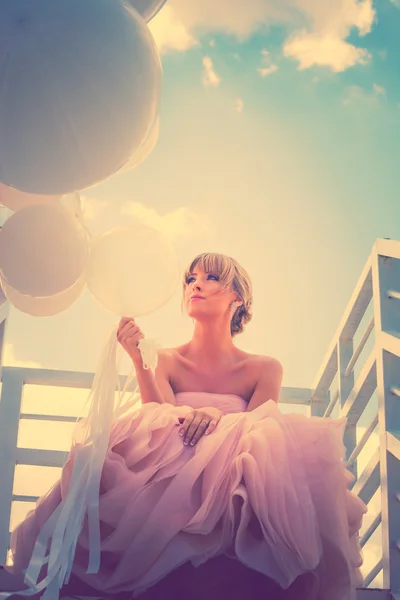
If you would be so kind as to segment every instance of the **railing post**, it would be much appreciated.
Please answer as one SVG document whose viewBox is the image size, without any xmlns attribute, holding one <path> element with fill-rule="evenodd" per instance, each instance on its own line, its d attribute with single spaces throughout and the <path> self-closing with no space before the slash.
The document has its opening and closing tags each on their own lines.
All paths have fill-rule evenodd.
<svg viewBox="0 0 400 600">
<path fill-rule="evenodd" d="M 323 395 L 314 396 L 311 400 L 310 405 L 309 415 L 312 416 L 323 417 L 329 405 L 330 399 L 330 392 L 329 390 Z"/>
<path fill-rule="evenodd" d="M 400 459 L 390 452 L 388 441 L 400 439 L 400 399 L 391 390 L 400 388 L 400 358 L 384 349 L 382 332 L 400 338 L 400 301 L 392 296 L 389 292 L 393 290 L 400 292 L 400 260 L 379 255 L 376 250 L 373 260 L 373 284 L 374 316 L 376 336 L 376 357 L 379 429 L 382 512 L 383 577 L 383 586 L 395 593 L 400 593 L 400 501 Z"/>
<path fill-rule="evenodd" d="M 16 455 L 19 422 L 23 388 L 23 381 L 21 373 L 10 371 L 4 368 L 2 377 L 3 381 L 0 405 L 0 517 L 0 565 L 6 564 L 9 539 L 9 528 L 11 512 Z"/>
<path fill-rule="evenodd" d="M 338 381 L 339 399 L 341 408 L 344 406 L 354 386 L 354 370 L 352 369 L 347 374 L 348 367 L 353 355 L 354 349 L 353 339 L 347 340 L 340 337 L 338 344 Z M 357 423 L 348 423 L 345 430 L 344 437 L 344 442 L 346 449 L 346 459 L 348 459 L 357 445 L 356 428 Z M 357 460 L 347 467 L 356 478 L 357 476 Z"/>
<path fill-rule="evenodd" d="M 0 286 L 0 381 L 1 379 L 1 374 L 3 362 L 3 358 L 4 352 L 6 331 L 8 318 L 9 308 L 9 304 L 5 297 Z"/>
</svg>

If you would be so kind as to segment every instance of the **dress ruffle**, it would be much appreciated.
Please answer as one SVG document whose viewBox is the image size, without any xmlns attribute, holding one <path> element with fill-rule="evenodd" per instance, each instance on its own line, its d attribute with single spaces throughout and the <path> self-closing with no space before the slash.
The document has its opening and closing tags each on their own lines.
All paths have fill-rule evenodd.
<svg viewBox="0 0 400 600">
<path fill-rule="evenodd" d="M 100 490 L 101 568 L 97 574 L 87 574 L 89 540 L 86 518 L 77 545 L 72 574 L 97 590 L 109 594 L 130 591 L 137 596 L 188 560 L 196 567 L 216 555 L 225 554 L 274 580 L 283 588 L 288 588 L 299 575 L 310 572 L 315 575 L 312 595 L 307 600 L 353 600 L 356 586 L 362 583 L 359 567 L 363 564 L 358 532 L 367 506 L 347 488 L 354 479 L 344 463 L 345 451 L 343 440 L 345 421 L 281 413 L 275 402 L 269 401 L 250 412 L 245 412 L 245 402 L 236 396 L 209 394 L 178 394 L 179 405 L 149 403 L 114 424 L 102 473 Z M 12 534 L 11 546 L 16 572 L 27 567 L 39 531 L 65 495 L 69 485 L 76 448 L 72 448 L 59 482 L 43 497 Z M 178 419 L 201 405 L 219 407 L 225 413 L 214 432 L 208 436 L 203 436 L 195 447 L 185 447 L 179 434 Z"/>
</svg>

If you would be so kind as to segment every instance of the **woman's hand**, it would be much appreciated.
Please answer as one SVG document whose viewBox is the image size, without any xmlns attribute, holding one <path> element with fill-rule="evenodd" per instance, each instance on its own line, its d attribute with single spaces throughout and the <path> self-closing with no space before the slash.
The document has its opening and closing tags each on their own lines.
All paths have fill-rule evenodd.
<svg viewBox="0 0 400 600">
<path fill-rule="evenodd" d="M 118 341 L 126 351 L 131 358 L 135 366 L 138 366 L 142 364 L 142 359 L 140 351 L 138 347 L 140 340 L 144 338 L 143 333 L 135 322 L 133 318 L 127 317 L 123 317 L 120 321 L 117 333 L 117 337 Z"/>
<path fill-rule="evenodd" d="M 184 439 L 184 445 L 194 446 L 203 435 L 208 435 L 214 431 L 223 414 L 220 410 L 214 407 L 208 407 L 197 410 L 193 410 L 185 419 L 182 419 L 182 426 L 179 431 L 179 433 Z"/>
</svg>

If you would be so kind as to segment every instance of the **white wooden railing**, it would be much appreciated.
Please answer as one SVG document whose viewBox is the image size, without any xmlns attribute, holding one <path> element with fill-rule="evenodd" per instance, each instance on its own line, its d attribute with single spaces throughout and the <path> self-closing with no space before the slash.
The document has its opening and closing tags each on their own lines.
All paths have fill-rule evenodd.
<svg viewBox="0 0 400 600">
<path fill-rule="evenodd" d="M 348 420 L 345 435 L 348 465 L 356 477 L 353 489 L 369 506 L 380 490 L 381 497 L 379 509 L 371 516 L 362 534 L 361 543 L 367 553 L 372 540 L 381 531 L 381 539 L 374 545 L 381 550 L 381 555 L 365 574 L 364 588 L 376 584 L 378 575 L 382 576 L 383 588 L 392 592 L 393 598 L 400 600 L 400 241 L 378 240 L 375 244 L 348 305 L 312 388 L 282 388 L 280 405 L 304 405 L 312 416 L 346 416 Z M 77 419 L 73 416 L 55 415 L 21 412 L 24 386 L 39 385 L 45 386 L 90 389 L 93 374 L 10 367 L 3 367 L 0 411 L 0 564 L 5 564 L 8 547 L 11 509 L 13 502 L 35 503 L 38 495 L 14 493 L 14 478 L 16 465 L 62 467 L 66 457 L 65 451 L 17 447 L 20 423 L 25 420 L 62 422 L 71 423 Z M 6 303 L 0 303 L 0 353 L 4 336 L 7 313 Z M 370 590 L 359 590 L 359 598 L 389 598 L 388 592 Z M 365 452 L 372 449 L 371 455 L 366 461 Z"/>
</svg>

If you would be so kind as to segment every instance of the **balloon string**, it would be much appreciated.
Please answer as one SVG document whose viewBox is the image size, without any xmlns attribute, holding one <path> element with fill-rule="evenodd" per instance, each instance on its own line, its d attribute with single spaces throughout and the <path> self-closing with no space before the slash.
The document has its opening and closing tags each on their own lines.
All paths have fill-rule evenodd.
<svg viewBox="0 0 400 600">
<path fill-rule="evenodd" d="M 84 212 L 82 200 L 78 191 L 73 196 L 73 209 L 75 217 L 77 218 L 80 224 L 83 228 L 89 240 L 92 240 L 93 237 L 91 232 L 87 226 L 84 219 Z"/>
</svg>

